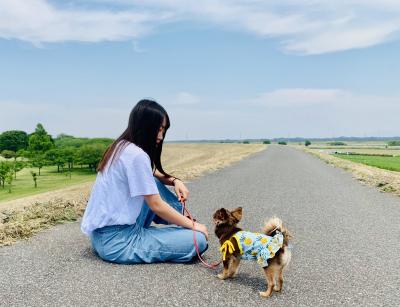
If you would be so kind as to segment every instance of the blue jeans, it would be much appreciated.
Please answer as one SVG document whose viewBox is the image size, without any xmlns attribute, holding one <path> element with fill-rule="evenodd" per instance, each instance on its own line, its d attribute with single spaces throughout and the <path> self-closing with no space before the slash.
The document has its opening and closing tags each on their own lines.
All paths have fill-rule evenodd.
<svg viewBox="0 0 400 307">
<path fill-rule="evenodd" d="M 91 236 L 92 245 L 94 249 L 101 258 L 106 261 L 125 264 L 164 262 L 168 261 L 181 263 L 191 261 L 197 254 L 194 246 L 193 237 L 193 230 L 177 226 L 159 227 L 149 226 L 152 222 L 163 224 L 169 224 L 152 212 L 144 201 L 142 209 L 134 225 L 118 225 L 108 226 L 94 230 Z M 179 212 L 182 213 L 182 206 L 175 195 L 156 178 L 155 179 L 160 195 L 162 199 Z M 200 253 L 204 253 L 208 246 L 204 233 L 196 232 L 196 238 Z"/>
</svg>

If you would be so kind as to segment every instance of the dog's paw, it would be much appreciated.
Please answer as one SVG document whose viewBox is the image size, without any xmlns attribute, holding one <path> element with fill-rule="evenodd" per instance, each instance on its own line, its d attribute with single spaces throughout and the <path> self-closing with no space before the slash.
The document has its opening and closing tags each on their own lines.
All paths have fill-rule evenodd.
<svg viewBox="0 0 400 307">
<path fill-rule="evenodd" d="M 222 273 L 221 273 L 217 275 L 218 278 L 222 280 L 226 279 L 227 277 Z"/>
<path fill-rule="evenodd" d="M 260 296 L 266 298 L 270 297 L 272 293 L 272 291 L 266 291 L 264 292 L 259 292 Z"/>
<path fill-rule="evenodd" d="M 281 287 L 277 285 L 274 286 L 274 291 L 279 292 L 283 291 L 282 290 L 282 287 Z"/>
</svg>

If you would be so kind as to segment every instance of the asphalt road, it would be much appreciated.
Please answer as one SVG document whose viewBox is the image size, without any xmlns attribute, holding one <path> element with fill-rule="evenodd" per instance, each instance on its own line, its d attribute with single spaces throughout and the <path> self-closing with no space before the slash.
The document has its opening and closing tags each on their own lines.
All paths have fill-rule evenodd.
<svg viewBox="0 0 400 307">
<path fill-rule="evenodd" d="M 188 206 L 197 219 L 210 227 L 210 247 L 205 257 L 210 261 L 219 259 L 218 243 L 213 232 L 211 217 L 215 209 L 222 207 L 233 208 L 241 205 L 244 209 L 244 216 L 241 225 L 248 230 L 259 230 L 264 219 L 276 214 L 285 221 L 295 237 L 292 262 L 286 272 L 283 292 L 268 299 L 259 298 L 258 292 L 265 289 L 264 275 L 256 262 L 242 262 L 237 279 L 222 281 L 216 278 L 217 272 L 202 267 L 199 263 L 186 264 L 117 265 L 104 262 L 93 254 L 88 239 L 80 232 L 78 223 L 61 225 L 41 233 L 32 238 L 9 247 L 0 248 L 0 305 L 54 306 L 59 305 L 94 306 L 138 305 L 151 306 L 319 306 L 353 305 L 364 306 L 400 306 L 400 198 L 379 192 L 373 188 L 361 185 L 343 170 L 332 167 L 312 156 L 288 147 L 275 145 L 236 164 L 188 183 L 191 194 Z"/>
</svg>

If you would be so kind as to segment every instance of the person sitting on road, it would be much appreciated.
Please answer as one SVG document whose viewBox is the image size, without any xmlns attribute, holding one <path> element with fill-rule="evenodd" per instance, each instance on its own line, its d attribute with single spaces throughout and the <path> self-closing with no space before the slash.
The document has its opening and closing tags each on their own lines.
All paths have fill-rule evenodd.
<svg viewBox="0 0 400 307">
<path fill-rule="evenodd" d="M 182 214 L 182 204 L 188 199 L 189 191 L 181 180 L 171 176 L 164 171 L 161 164 L 161 157 L 163 142 L 167 131 L 170 126 L 169 117 L 164 108 L 156 102 L 151 100 L 140 100 L 131 111 L 127 128 L 110 146 L 105 153 L 98 167 L 98 172 L 81 224 L 81 231 L 90 237 L 93 248 L 102 259 L 111 262 L 127 264 L 162 262 L 189 262 L 197 255 L 193 241 L 193 230 L 195 231 L 198 248 L 200 253 L 204 253 L 207 248 L 208 232 L 206 226 L 197 222 L 192 222 L 189 218 Z M 175 224 L 175 226 L 163 227 L 150 226 L 152 222 L 160 224 Z M 165 185 L 174 186 L 175 196 Z"/>
</svg>

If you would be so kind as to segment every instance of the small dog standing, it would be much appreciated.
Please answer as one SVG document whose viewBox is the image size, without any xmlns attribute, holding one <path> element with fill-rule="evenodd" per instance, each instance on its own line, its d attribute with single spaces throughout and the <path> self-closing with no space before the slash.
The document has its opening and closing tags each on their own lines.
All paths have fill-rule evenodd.
<svg viewBox="0 0 400 307">
<path fill-rule="evenodd" d="M 276 217 L 272 218 L 265 223 L 262 234 L 244 231 L 237 226 L 242 217 L 242 208 L 240 207 L 230 211 L 224 208 L 219 209 L 214 213 L 213 218 L 215 225 L 215 234 L 219 239 L 221 246 L 220 250 L 223 257 L 223 264 L 224 268 L 222 273 L 217 275 L 221 279 L 233 278 L 237 273 L 240 259 L 252 259 L 257 260 L 262 267 L 266 276 L 268 287 L 265 292 L 260 292 L 261 297 L 268 297 L 272 295 L 272 290 L 281 291 L 283 284 L 283 269 L 287 266 L 291 259 L 291 252 L 288 247 L 291 236 L 289 232 L 283 225 L 281 220 Z"/>
</svg>

